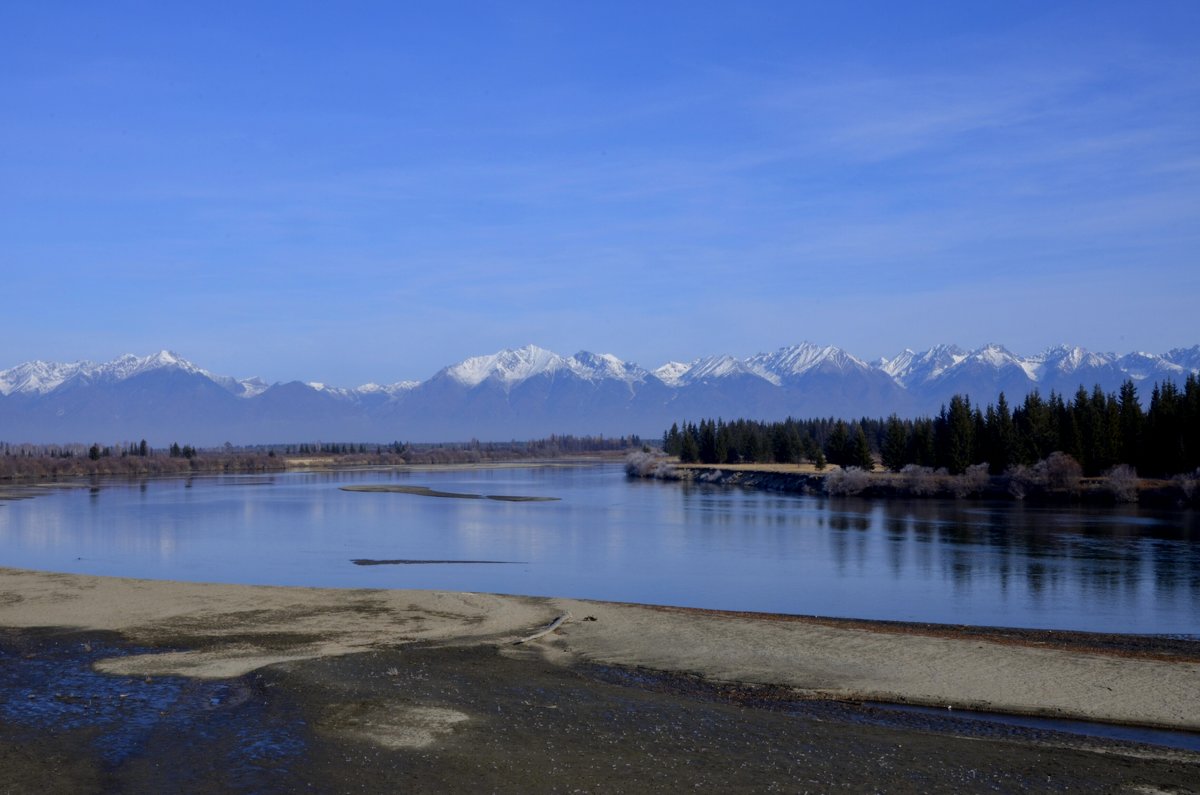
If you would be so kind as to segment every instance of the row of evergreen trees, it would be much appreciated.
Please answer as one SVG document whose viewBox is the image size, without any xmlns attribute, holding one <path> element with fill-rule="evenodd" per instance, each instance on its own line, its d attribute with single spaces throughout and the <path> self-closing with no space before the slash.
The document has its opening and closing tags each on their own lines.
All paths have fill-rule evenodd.
<svg viewBox="0 0 1200 795">
<path fill-rule="evenodd" d="M 101 447 L 97 442 L 88 449 L 88 458 L 94 461 L 119 454 L 120 457 L 147 457 L 153 452 L 144 438 L 138 443 L 130 443 L 125 446 L 116 448 L 109 446 Z M 70 453 L 60 454 L 60 457 L 71 457 Z"/>
<path fill-rule="evenodd" d="M 729 422 L 707 419 L 694 423 L 673 424 L 663 437 L 664 452 L 677 456 L 685 463 L 796 463 L 807 459 L 823 469 L 827 463 L 868 468 L 874 463 L 868 434 L 875 435 L 881 426 L 881 421 L 865 419 L 848 423 L 841 420 L 826 419 L 788 420 L 771 423 L 741 419 Z"/>
<path fill-rule="evenodd" d="M 1147 409 L 1143 409 L 1135 383 L 1127 380 L 1117 393 L 1105 393 L 1098 384 L 1090 393 L 1082 386 L 1070 401 L 1052 391 L 1047 399 L 1032 391 L 1016 409 L 1010 407 L 1003 393 L 984 408 L 957 394 L 935 417 L 844 420 L 816 419 L 776 422 L 703 420 L 699 423 L 674 424 L 663 436 L 664 450 L 686 462 L 717 463 L 758 462 L 795 463 L 806 459 L 821 468 L 827 462 L 870 469 L 876 455 L 885 467 L 896 472 L 910 464 L 945 469 L 957 475 L 973 464 L 986 463 L 995 475 L 1015 465 L 1032 465 L 1059 450 L 1076 458 L 1087 475 L 1099 475 L 1118 464 L 1131 464 L 1144 476 L 1167 476 L 1200 468 L 1200 379 L 1193 373 L 1181 387 L 1169 381 L 1154 386 Z"/>
</svg>

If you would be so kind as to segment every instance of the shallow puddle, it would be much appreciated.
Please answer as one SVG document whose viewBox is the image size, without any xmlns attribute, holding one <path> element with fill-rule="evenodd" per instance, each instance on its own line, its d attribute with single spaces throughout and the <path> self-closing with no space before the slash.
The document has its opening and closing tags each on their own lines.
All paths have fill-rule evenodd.
<svg viewBox="0 0 1200 795">
<path fill-rule="evenodd" d="M 1078 720 L 1048 718 L 993 712 L 969 710 L 951 710 L 932 707 L 871 702 L 866 702 L 868 706 L 883 710 L 948 718 L 1032 729 L 1154 745 L 1190 751 L 1200 751 L 1200 733 L 1177 730 L 1158 729 Z"/>
<path fill-rule="evenodd" d="M 124 646 L 101 636 L 38 636 L 34 633 L 0 634 L 0 723 L 7 739 L 34 738 L 46 732 L 71 735 L 86 743 L 78 753 L 95 758 L 105 770 L 135 766 L 148 757 L 169 758 L 206 757 L 206 766 L 219 773 L 218 781 L 250 786 L 269 769 L 274 776 L 301 758 L 306 746 L 303 724 L 271 712 L 257 695 L 263 684 L 253 676 L 224 680 L 197 680 L 178 677 L 134 677 L 103 674 L 92 668 L 97 660 L 162 651 Z M 170 770 L 159 773 L 170 778 Z"/>
</svg>

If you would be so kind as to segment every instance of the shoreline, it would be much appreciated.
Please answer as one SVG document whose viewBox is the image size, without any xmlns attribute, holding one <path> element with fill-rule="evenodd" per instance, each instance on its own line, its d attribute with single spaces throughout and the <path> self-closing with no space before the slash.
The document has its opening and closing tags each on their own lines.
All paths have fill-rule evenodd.
<svg viewBox="0 0 1200 795">
<path fill-rule="evenodd" d="M 535 458 L 506 461 L 490 461 L 471 463 L 424 463 L 402 464 L 351 463 L 341 464 L 313 459 L 297 462 L 287 462 L 280 468 L 239 470 L 204 469 L 137 473 L 63 474 L 0 477 L 0 503 L 42 495 L 61 489 L 96 489 L 116 485 L 138 484 L 149 481 L 187 481 L 201 479 L 236 478 L 247 479 L 261 478 L 264 484 L 275 476 L 301 474 L 313 475 L 352 472 L 401 472 L 405 473 L 475 471 L 518 469 L 565 469 L 598 466 L 619 466 L 620 459 L 606 457 L 565 456 L 557 458 Z"/>
<path fill-rule="evenodd" d="M 1200 732 L 1200 639 L 997 628 L 742 612 L 571 599 L 458 592 L 230 585 L 104 577 L 0 568 L 0 628 L 117 632 L 136 644 L 180 650 L 131 656 L 97 666 L 111 672 L 208 678 L 247 674 L 269 664 L 336 656 L 418 642 L 504 646 L 568 614 L 567 623 L 535 644 L 548 660 L 565 665 L 588 663 L 693 675 L 713 682 L 785 687 L 818 698 L 952 707 Z"/>
<path fill-rule="evenodd" d="M 808 791 L 975 792 L 1002 790 L 1188 792 L 1200 775 L 1200 703 L 1200 641 L 779 615 L 480 593 L 226 585 L 127 579 L 0 568 L 0 765 L 13 792 L 202 791 L 284 792 L 607 791 Z M 1063 726 L 996 722 L 964 710 L 1164 729 L 1184 738 L 1180 747 L 1158 744 L 1136 729 L 1117 738 Z"/>
<path fill-rule="evenodd" d="M 978 483 L 970 483 L 962 477 L 929 472 L 921 484 L 910 483 L 904 474 L 880 471 L 844 470 L 833 465 L 824 471 L 817 471 L 810 465 L 700 464 L 658 459 L 636 465 L 627 461 L 626 472 L 628 478 L 681 483 L 690 485 L 736 487 L 751 490 L 834 497 L 853 497 L 871 500 L 995 500 L 1036 504 L 1081 504 L 1111 507 L 1125 505 L 1188 510 L 1200 504 L 1200 490 L 1187 491 L 1172 480 L 1142 479 L 1132 497 L 1118 498 L 1102 478 L 1085 478 L 1075 491 L 1058 491 L 1026 486 L 1014 493 L 1006 476 L 988 476 Z M 850 475 L 832 487 L 827 479 L 843 474 Z"/>
</svg>

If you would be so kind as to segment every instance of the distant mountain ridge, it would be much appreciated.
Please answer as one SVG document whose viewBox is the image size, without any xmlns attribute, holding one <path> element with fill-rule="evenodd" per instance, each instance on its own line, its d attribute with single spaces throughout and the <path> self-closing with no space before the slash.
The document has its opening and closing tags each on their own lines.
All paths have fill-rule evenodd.
<svg viewBox="0 0 1200 795">
<path fill-rule="evenodd" d="M 725 355 L 703 357 L 688 363 L 670 362 L 651 371 L 612 355 L 585 352 L 564 356 L 533 345 L 470 358 L 444 368 L 424 382 L 408 381 L 343 388 L 316 382 L 267 383 L 259 378 L 239 379 L 210 372 L 167 350 L 144 357 L 126 355 L 106 363 L 28 362 L 0 371 L 0 441 L 45 443 L 147 439 L 159 446 L 176 440 L 200 445 L 325 440 L 384 441 L 504 440 L 557 434 L 656 435 L 674 420 L 714 416 L 777 419 L 785 417 L 914 415 L 934 413 L 956 392 L 989 403 L 1003 390 L 1013 404 L 1034 389 L 1073 394 L 1080 385 L 1114 391 L 1127 379 L 1148 384 L 1200 372 L 1200 344 L 1163 353 L 1098 353 L 1074 346 L 1058 346 L 1033 356 L 1020 356 L 995 343 L 971 351 L 944 344 L 919 352 L 910 350 L 869 363 L 837 347 L 804 343 L 741 359 Z"/>
</svg>

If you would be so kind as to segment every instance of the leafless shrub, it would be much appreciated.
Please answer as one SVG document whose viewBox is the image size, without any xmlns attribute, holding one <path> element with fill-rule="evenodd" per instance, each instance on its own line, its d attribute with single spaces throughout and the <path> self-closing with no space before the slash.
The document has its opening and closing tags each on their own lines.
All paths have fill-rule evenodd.
<svg viewBox="0 0 1200 795">
<path fill-rule="evenodd" d="M 1186 502 L 1191 502 L 1200 487 L 1200 468 L 1191 473 L 1179 474 L 1172 478 L 1172 482 L 1180 489 Z"/>
<path fill-rule="evenodd" d="M 900 472 L 906 490 L 913 495 L 926 496 L 938 492 L 942 486 L 940 473 L 932 469 L 914 464 L 910 464 L 903 467 Z"/>
<path fill-rule="evenodd" d="M 1016 465 L 1009 468 L 1004 475 L 1008 478 L 1007 488 L 1009 493 L 1014 499 L 1023 500 L 1032 488 L 1039 485 L 1037 473 L 1032 469 L 1023 465 Z"/>
<path fill-rule="evenodd" d="M 857 467 L 849 467 L 830 472 L 825 478 L 824 486 L 826 493 L 832 496 L 852 496 L 860 493 L 870 484 L 870 475 L 865 471 Z"/>
<path fill-rule="evenodd" d="M 1109 470 L 1104 477 L 1106 487 L 1118 502 L 1138 502 L 1138 485 L 1139 479 L 1136 471 L 1131 465 L 1121 464 Z"/>
<path fill-rule="evenodd" d="M 652 471 L 655 463 L 655 459 L 653 455 L 639 451 L 627 455 L 625 459 L 625 470 L 627 475 L 631 477 L 647 477 Z"/>
<path fill-rule="evenodd" d="M 625 471 L 629 477 L 650 477 L 662 479 L 673 479 L 674 468 L 665 457 L 651 452 L 638 451 L 628 454 L 625 460 Z"/>
<path fill-rule="evenodd" d="M 1043 481 L 1046 489 L 1051 491 L 1075 494 L 1079 493 L 1082 476 L 1082 468 L 1078 462 L 1068 454 L 1060 452 L 1053 452 L 1047 458 L 1036 465 L 1035 470 Z"/>
<path fill-rule="evenodd" d="M 989 482 L 988 466 L 987 462 L 970 466 L 961 474 L 951 479 L 951 489 L 956 497 L 964 497 L 982 492 Z"/>
</svg>

